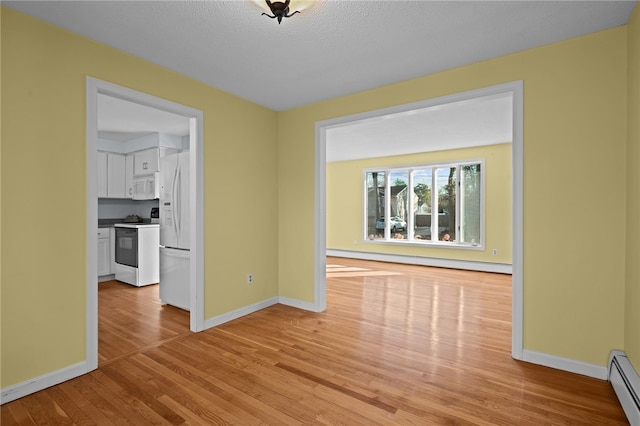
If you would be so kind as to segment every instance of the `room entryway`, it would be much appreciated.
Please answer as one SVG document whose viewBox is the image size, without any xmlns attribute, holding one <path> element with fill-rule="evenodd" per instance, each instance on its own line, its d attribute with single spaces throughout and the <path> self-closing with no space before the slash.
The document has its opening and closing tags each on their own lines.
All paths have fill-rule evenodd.
<svg viewBox="0 0 640 426">
<path fill-rule="evenodd" d="M 100 367 L 139 352 L 162 345 L 174 339 L 190 334 L 189 327 L 189 312 L 169 305 L 161 306 L 158 294 L 158 285 L 138 287 L 131 286 L 118 281 L 114 280 L 99 283 L 98 292 L 98 337 L 98 363 Z"/>
<path fill-rule="evenodd" d="M 203 210 L 204 201 L 203 182 L 203 115 L 202 111 L 120 86 L 88 77 L 87 82 L 87 248 L 87 335 L 86 343 L 87 370 L 91 371 L 107 360 L 147 346 L 159 344 L 180 333 L 204 330 L 204 305 Z M 149 289 L 108 284 L 100 292 L 100 297 L 106 297 L 110 290 L 120 293 L 114 300 L 124 304 L 102 306 L 102 299 L 99 307 L 96 228 L 98 224 L 97 156 L 98 144 L 98 96 L 106 96 L 150 109 L 167 112 L 188 119 L 189 133 L 187 139 L 189 171 L 187 178 L 189 182 L 189 215 L 190 231 L 189 246 L 190 258 L 187 282 L 189 290 L 189 311 L 183 311 L 178 317 L 186 316 L 187 322 L 173 320 L 166 312 L 171 312 L 174 308 L 160 306 L 160 300 L 156 293 L 157 304 L 149 312 L 148 293 L 158 292 L 158 286 L 151 285 Z M 173 328 L 176 324 L 182 324 L 181 331 Z M 99 342 L 106 347 L 98 353 Z M 100 322 L 98 318 L 99 310 L 110 310 L 112 312 L 100 312 Z M 133 340 L 132 347 L 125 340 Z M 134 311 L 139 317 L 133 320 Z M 98 335 L 104 331 L 105 335 Z"/>
</svg>

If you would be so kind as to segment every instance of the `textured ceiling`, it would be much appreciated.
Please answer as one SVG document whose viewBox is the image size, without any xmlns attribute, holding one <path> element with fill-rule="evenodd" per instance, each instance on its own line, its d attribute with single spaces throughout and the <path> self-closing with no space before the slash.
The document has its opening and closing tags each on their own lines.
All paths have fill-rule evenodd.
<svg viewBox="0 0 640 426">
<path fill-rule="evenodd" d="M 171 69 L 221 89 L 275 110 L 283 110 L 412 78 L 545 44 L 625 24 L 637 1 L 389 1 L 319 0 L 311 7 L 281 23 L 260 15 L 264 11 L 252 1 L 186 1 L 2 1 L 5 5 Z"/>
</svg>

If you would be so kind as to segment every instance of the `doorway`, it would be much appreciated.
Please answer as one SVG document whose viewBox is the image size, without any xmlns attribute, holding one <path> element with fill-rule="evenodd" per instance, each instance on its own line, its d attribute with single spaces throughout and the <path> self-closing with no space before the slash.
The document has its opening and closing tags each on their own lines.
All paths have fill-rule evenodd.
<svg viewBox="0 0 640 426">
<path fill-rule="evenodd" d="M 316 214 L 314 227 L 315 231 L 314 290 L 316 311 L 326 310 L 326 180 L 327 138 L 330 130 L 367 120 L 376 120 L 395 114 L 406 113 L 427 108 L 435 108 L 456 102 L 472 101 L 478 98 L 509 94 L 511 98 L 512 183 L 512 337 L 512 358 L 523 359 L 523 188 L 523 100 L 522 81 L 517 81 L 500 85 L 388 108 L 317 122 L 315 132 L 315 196 Z"/>
<path fill-rule="evenodd" d="M 86 152 L 87 172 L 87 301 L 86 354 L 88 372 L 98 367 L 98 316 L 97 243 L 96 230 L 98 219 L 96 162 L 98 142 L 98 96 L 103 95 L 184 117 L 189 120 L 189 144 L 190 220 L 190 242 L 191 258 L 189 274 L 190 302 L 189 327 L 192 332 L 204 330 L 204 309 L 203 296 L 204 292 L 203 223 L 203 115 L 202 111 L 106 82 L 87 77 L 86 86 L 87 148 Z"/>
</svg>

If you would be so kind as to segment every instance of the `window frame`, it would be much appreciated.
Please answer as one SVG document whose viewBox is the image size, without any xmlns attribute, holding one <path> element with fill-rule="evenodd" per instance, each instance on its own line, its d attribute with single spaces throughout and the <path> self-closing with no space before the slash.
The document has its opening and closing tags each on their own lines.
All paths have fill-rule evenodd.
<svg viewBox="0 0 640 426">
<path fill-rule="evenodd" d="M 364 242 L 375 244 L 395 244 L 437 248 L 448 248 L 470 250 L 485 250 L 486 230 L 485 226 L 486 218 L 486 162 L 484 158 L 471 159 L 423 163 L 398 166 L 372 167 L 363 169 L 362 180 L 363 184 L 362 233 Z M 414 234 L 415 226 L 415 214 L 409 214 L 406 220 L 406 239 L 400 239 L 392 238 L 390 231 L 391 203 L 391 197 L 385 195 L 391 193 L 391 174 L 396 173 L 407 173 L 407 188 L 414 188 L 414 171 L 431 169 L 431 211 L 437 210 L 438 191 L 434 190 L 437 186 L 437 169 L 456 168 L 456 191 L 455 234 L 454 241 L 428 240 L 416 239 Z M 479 241 L 472 243 L 459 243 L 462 230 L 461 200 L 462 171 L 463 167 L 476 164 L 480 164 L 480 236 Z M 369 235 L 369 213 L 368 175 L 373 172 L 384 173 L 385 190 L 384 207 L 385 228 L 383 237 L 371 239 Z M 414 197 L 407 197 L 407 211 L 414 211 Z M 434 229 L 437 225 L 437 218 L 435 223 L 431 221 L 431 235 L 434 236 Z"/>
</svg>

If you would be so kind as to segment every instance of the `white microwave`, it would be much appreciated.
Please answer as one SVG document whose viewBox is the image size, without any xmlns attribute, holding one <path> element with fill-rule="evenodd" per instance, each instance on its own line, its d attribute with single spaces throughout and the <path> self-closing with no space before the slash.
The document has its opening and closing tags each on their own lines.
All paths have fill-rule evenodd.
<svg viewBox="0 0 640 426">
<path fill-rule="evenodd" d="M 133 184 L 133 191 L 132 198 L 135 200 L 150 200 L 159 198 L 159 189 L 160 183 L 159 172 L 156 172 L 150 175 L 134 177 Z"/>
</svg>

